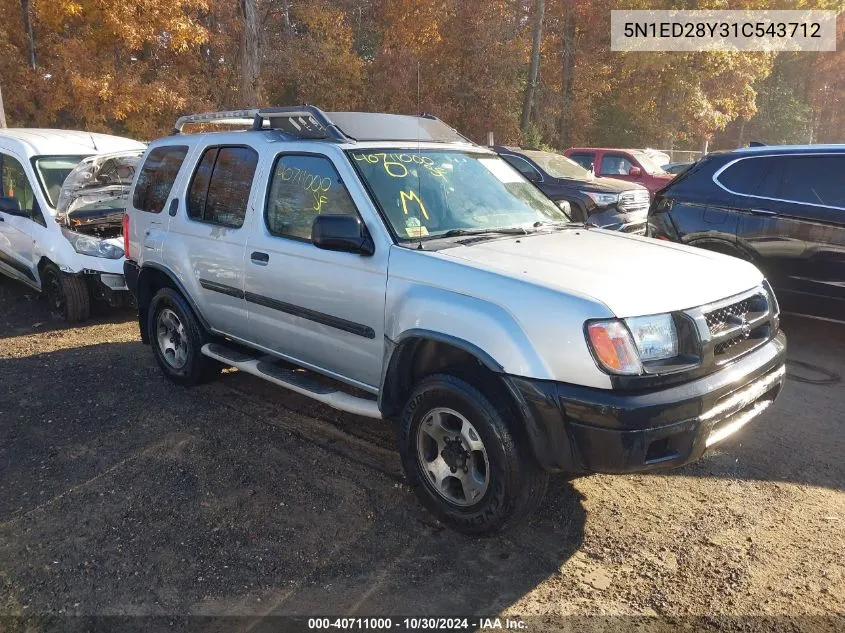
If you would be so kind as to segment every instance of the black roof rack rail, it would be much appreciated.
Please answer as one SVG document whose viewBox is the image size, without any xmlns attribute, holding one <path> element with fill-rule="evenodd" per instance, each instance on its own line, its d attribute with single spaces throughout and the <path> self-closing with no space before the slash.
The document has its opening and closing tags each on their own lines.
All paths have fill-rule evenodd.
<svg viewBox="0 0 845 633">
<path fill-rule="evenodd" d="M 299 106 L 283 107 L 254 108 L 187 115 L 179 118 L 174 125 L 173 134 L 181 134 L 185 125 L 194 124 L 233 125 L 257 131 L 274 131 L 288 140 L 324 140 L 342 143 L 360 141 L 390 141 L 459 142 L 473 144 L 471 140 L 464 136 L 432 114 L 405 115 L 397 114 L 361 112 L 325 112 L 313 105 L 305 104 Z"/>
<path fill-rule="evenodd" d="M 304 104 L 300 106 L 269 108 L 253 108 L 186 115 L 179 118 L 173 128 L 173 134 L 181 134 L 185 126 L 191 124 L 204 124 L 248 126 L 253 130 L 274 129 L 295 138 L 324 139 L 341 142 L 350 140 L 326 115 L 323 111 L 312 105 Z"/>
<path fill-rule="evenodd" d="M 267 108 L 257 109 L 253 124 L 253 130 L 259 130 L 264 129 L 264 120 L 268 121 L 269 127 L 299 138 L 326 139 L 341 142 L 354 140 L 343 133 L 329 118 L 322 110 L 312 105 L 304 104 L 300 106 Z"/>
</svg>

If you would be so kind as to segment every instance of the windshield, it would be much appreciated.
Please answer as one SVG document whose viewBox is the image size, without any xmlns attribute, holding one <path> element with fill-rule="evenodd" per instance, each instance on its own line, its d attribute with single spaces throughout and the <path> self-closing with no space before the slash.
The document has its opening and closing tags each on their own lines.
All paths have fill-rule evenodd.
<svg viewBox="0 0 845 633">
<path fill-rule="evenodd" d="M 429 150 L 389 152 L 381 149 L 349 152 L 351 160 L 371 190 L 395 235 L 401 240 L 433 238 L 451 231 L 493 230 L 520 227 L 530 228 L 537 223 L 564 222 L 570 220 L 560 208 L 548 199 L 516 170 L 496 155 L 456 151 Z"/>
<path fill-rule="evenodd" d="M 667 174 L 649 155 L 643 152 L 632 152 L 638 160 L 647 173 L 655 175 Z"/>
<path fill-rule="evenodd" d="M 86 156 L 40 156 L 33 159 L 33 163 L 39 179 L 42 190 L 49 204 L 55 208 L 57 204 L 62 185 L 69 174 Z"/>
<path fill-rule="evenodd" d="M 574 161 L 564 156 L 550 152 L 531 150 L 522 150 L 521 153 L 528 157 L 543 169 L 546 173 L 555 178 L 561 178 L 581 180 L 590 180 L 594 178 L 593 174 Z"/>
</svg>

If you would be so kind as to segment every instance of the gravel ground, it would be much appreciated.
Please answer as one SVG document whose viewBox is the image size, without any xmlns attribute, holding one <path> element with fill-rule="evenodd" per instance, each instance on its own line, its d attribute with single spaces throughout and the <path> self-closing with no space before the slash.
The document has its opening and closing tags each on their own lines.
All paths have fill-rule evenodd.
<svg viewBox="0 0 845 633">
<path fill-rule="evenodd" d="M 502 537 L 474 540 L 443 529 L 422 510 L 403 481 L 388 424 L 339 413 L 257 379 L 228 370 L 216 383 L 186 391 L 161 377 L 149 348 L 141 344 L 133 314 L 105 312 L 83 327 L 68 328 L 50 314 L 45 303 L 18 284 L 0 280 L 0 615 L 340 615 L 344 616 L 485 614 L 524 618 L 530 630 L 674 630 L 685 627 L 752 630 L 844 630 L 845 609 L 845 390 L 839 376 L 845 367 L 844 326 L 798 318 L 783 319 L 789 342 L 789 380 L 780 400 L 766 414 L 696 464 L 664 475 L 555 477 L 542 511 L 524 526 Z M 0 618 L 0 630 L 13 629 L 12 620 Z"/>
</svg>

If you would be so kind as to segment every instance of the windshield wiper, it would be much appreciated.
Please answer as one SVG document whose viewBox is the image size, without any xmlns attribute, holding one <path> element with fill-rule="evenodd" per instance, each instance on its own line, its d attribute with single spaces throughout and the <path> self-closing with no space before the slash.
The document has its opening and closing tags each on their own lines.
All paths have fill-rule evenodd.
<svg viewBox="0 0 845 633">
<path fill-rule="evenodd" d="M 522 227 L 506 227 L 505 228 L 467 229 L 455 229 L 449 230 L 441 234 L 432 236 L 436 238 L 444 238 L 464 236 L 471 236 L 491 234 L 518 235 L 526 235 L 530 232 Z"/>
<path fill-rule="evenodd" d="M 555 229 L 564 228 L 584 228 L 586 224 L 579 222 L 575 222 L 563 220 L 564 221 L 538 221 L 533 224 L 533 228 L 551 228 Z"/>
</svg>

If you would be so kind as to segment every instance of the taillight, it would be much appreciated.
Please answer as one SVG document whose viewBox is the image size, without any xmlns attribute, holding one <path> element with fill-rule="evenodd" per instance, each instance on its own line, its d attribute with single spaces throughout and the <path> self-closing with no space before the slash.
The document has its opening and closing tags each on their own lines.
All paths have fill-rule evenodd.
<svg viewBox="0 0 845 633">
<path fill-rule="evenodd" d="M 122 224 L 123 237 L 124 245 L 124 254 L 127 259 L 130 259 L 129 246 L 129 213 L 125 211 Z"/>
</svg>

